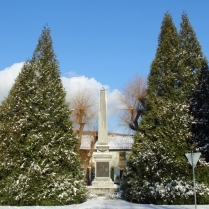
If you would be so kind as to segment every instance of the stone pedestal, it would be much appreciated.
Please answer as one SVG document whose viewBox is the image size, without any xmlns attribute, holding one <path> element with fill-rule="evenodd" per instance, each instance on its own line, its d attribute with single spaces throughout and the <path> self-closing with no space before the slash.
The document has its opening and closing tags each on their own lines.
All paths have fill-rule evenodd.
<svg viewBox="0 0 209 209">
<path fill-rule="evenodd" d="M 110 163 L 112 156 L 109 152 L 105 152 L 107 153 L 94 153 L 93 155 L 95 162 L 96 166 L 95 173 L 95 178 L 93 182 L 92 181 L 92 186 L 99 186 L 103 187 L 108 186 L 113 186 L 114 184 L 110 177 Z"/>
<path fill-rule="evenodd" d="M 88 189 L 90 192 L 91 193 L 99 195 L 104 195 L 108 193 L 113 193 L 118 191 L 118 186 L 114 184 L 114 183 L 110 177 L 110 162 L 112 157 L 111 153 L 107 152 L 103 153 L 99 153 L 95 152 L 93 156 L 95 161 L 96 168 L 95 171 L 95 178 L 93 182 L 92 181 L 92 186 L 89 186 Z"/>
</svg>

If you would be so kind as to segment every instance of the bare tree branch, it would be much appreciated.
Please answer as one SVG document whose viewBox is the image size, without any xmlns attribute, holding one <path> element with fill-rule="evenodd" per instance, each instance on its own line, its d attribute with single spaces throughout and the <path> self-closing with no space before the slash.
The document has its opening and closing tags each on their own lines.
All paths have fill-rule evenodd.
<svg viewBox="0 0 209 209">
<path fill-rule="evenodd" d="M 81 127 L 83 123 L 87 126 L 91 124 L 92 120 L 95 119 L 97 112 L 95 108 L 96 106 L 96 100 L 97 99 L 93 98 L 93 93 L 88 91 L 86 91 L 83 89 L 78 89 L 72 96 L 71 94 L 70 107 L 73 111 L 71 115 L 71 118 L 73 122 L 74 128 L 79 131 L 79 127 Z"/>
<path fill-rule="evenodd" d="M 137 75 L 135 77 L 128 82 L 125 86 L 122 91 L 122 93 L 119 97 L 119 101 L 120 101 L 123 108 L 119 110 L 119 115 L 118 115 L 120 123 L 123 126 L 128 127 L 132 130 L 137 131 L 139 127 L 139 119 L 142 115 L 145 110 L 144 108 L 146 96 L 146 87 L 147 83 L 144 79 Z"/>
</svg>

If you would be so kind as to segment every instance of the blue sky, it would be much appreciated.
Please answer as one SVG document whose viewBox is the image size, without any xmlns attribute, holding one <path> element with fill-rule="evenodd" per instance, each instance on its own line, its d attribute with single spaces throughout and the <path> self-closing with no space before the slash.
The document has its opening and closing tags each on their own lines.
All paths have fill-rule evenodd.
<svg viewBox="0 0 209 209">
<path fill-rule="evenodd" d="M 31 58 L 44 25 L 47 23 L 50 28 L 53 42 L 54 50 L 59 62 L 61 74 L 64 78 L 80 77 L 85 78 L 87 82 L 92 79 L 96 82 L 107 88 L 109 92 L 118 91 L 132 78 L 137 74 L 141 76 L 147 77 L 149 73 L 151 63 L 154 58 L 157 47 L 161 24 L 165 13 L 168 12 L 172 15 L 174 23 L 179 31 L 182 12 L 186 12 L 195 31 L 198 39 L 202 46 L 203 51 L 206 57 L 209 58 L 209 0 L 143 0 L 18 0 L 0 0 L 0 17 L 1 21 L 0 46 L 0 74 L 2 83 L 0 87 L 1 92 L 4 92 L 5 83 L 9 78 L 8 74 L 3 74 L 3 71 L 9 70 L 13 64 L 21 63 Z M 11 69 L 9 76 L 17 75 Z"/>
</svg>

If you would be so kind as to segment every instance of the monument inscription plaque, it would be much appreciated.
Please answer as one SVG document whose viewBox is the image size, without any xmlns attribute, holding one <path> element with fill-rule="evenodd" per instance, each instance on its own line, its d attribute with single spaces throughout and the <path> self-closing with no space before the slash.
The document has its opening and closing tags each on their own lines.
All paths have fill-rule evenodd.
<svg viewBox="0 0 209 209">
<path fill-rule="evenodd" d="M 96 165 L 96 177 L 109 177 L 109 162 L 97 162 Z"/>
</svg>

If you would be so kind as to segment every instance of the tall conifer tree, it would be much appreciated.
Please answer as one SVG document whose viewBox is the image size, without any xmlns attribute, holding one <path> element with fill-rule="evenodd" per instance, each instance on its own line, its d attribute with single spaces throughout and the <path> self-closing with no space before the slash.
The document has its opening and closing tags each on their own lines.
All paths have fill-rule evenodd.
<svg viewBox="0 0 209 209">
<path fill-rule="evenodd" d="M 186 100 L 191 97 L 192 93 L 194 90 L 198 82 L 198 79 L 200 75 L 201 68 L 207 64 L 207 61 L 203 54 L 201 45 L 200 44 L 196 36 L 196 34 L 190 23 L 190 22 L 186 13 L 182 13 L 182 18 L 181 25 L 179 35 L 181 46 L 182 53 L 180 55 L 183 65 L 182 69 L 179 75 L 180 78 L 181 98 L 186 98 Z"/>
<path fill-rule="evenodd" d="M 166 13 L 163 20 L 159 37 L 158 47 L 154 61 L 152 62 L 150 74 L 148 78 L 148 85 L 146 105 L 146 111 L 142 118 L 142 121 L 139 127 L 139 131 L 135 136 L 135 141 L 130 158 L 127 165 L 122 186 L 124 192 L 124 196 L 129 200 L 142 203 L 163 204 L 189 204 L 193 203 L 193 195 L 191 195 L 193 188 L 191 178 L 191 169 L 184 154 L 188 151 L 188 138 L 191 125 L 188 102 L 186 104 L 186 99 L 181 96 L 185 79 L 180 76 L 185 66 L 182 57 L 182 51 L 180 39 L 171 17 L 169 13 Z M 204 195 L 206 191 L 206 185 L 198 186 L 198 188 Z M 205 201 L 204 196 L 198 196 L 200 201 Z M 207 172 L 208 170 L 203 169 L 202 173 Z M 196 180 L 200 180 L 199 175 Z M 207 180 L 204 181 L 207 185 Z"/>
<path fill-rule="evenodd" d="M 190 104 L 192 95 L 197 85 L 201 70 L 203 68 L 207 65 L 207 61 L 203 54 L 200 43 L 199 42 L 197 38 L 194 30 L 191 25 L 187 15 L 186 13 L 183 13 L 182 18 L 181 27 L 179 35 L 181 46 L 182 52 L 180 56 L 181 60 L 181 66 L 182 64 L 181 70 L 179 74 L 179 89 L 181 102 L 184 106 L 184 114 L 182 115 L 191 115 L 190 111 Z M 185 125 L 187 121 L 187 129 L 184 128 L 186 127 L 182 127 L 181 131 L 183 132 L 187 132 L 188 133 L 187 140 L 189 143 L 190 148 L 194 151 L 195 147 L 194 145 L 195 141 L 192 139 L 191 124 L 193 124 L 193 117 L 189 116 L 191 117 L 187 117 L 187 120 L 185 121 Z"/>
<path fill-rule="evenodd" d="M 49 27 L 44 27 L 36 48 L 33 54 L 32 59 L 25 63 L 8 96 L 2 104 L 0 111 L 0 203 L 5 205 L 57 205 L 79 203 L 85 199 L 85 186 L 76 149 L 77 140 L 73 131 L 71 122 L 69 119 L 70 111 L 65 100 L 65 92 L 61 81 L 58 62 L 54 53 L 50 33 Z"/>
<path fill-rule="evenodd" d="M 198 85 L 197 86 L 194 91 L 193 96 L 191 102 L 191 111 L 194 118 L 194 121 L 192 127 L 192 140 L 200 150 L 202 154 L 205 158 L 208 163 L 209 161 L 209 128 L 208 130 L 209 124 L 209 69 L 207 65 L 205 65 L 202 69 Z"/>
<path fill-rule="evenodd" d="M 183 50 L 182 57 L 184 60 L 185 70 L 180 74 L 184 77 L 184 81 L 181 86 L 183 95 L 182 93 L 183 98 L 187 98 L 187 101 L 190 101 L 191 103 L 190 109 L 193 117 L 191 118 L 192 122 L 192 127 L 191 132 L 192 136 L 190 141 L 191 145 L 195 145 L 194 148 L 199 148 L 205 158 L 209 163 L 209 132 L 208 130 L 209 120 L 208 91 L 208 84 L 209 80 L 208 69 L 207 61 L 203 54 L 201 47 L 196 37 L 196 35 L 190 23 L 185 12 L 182 16 L 181 29 L 180 34 L 181 46 Z"/>
</svg>

